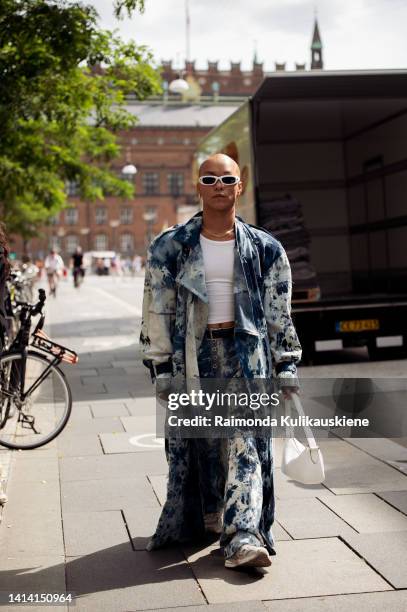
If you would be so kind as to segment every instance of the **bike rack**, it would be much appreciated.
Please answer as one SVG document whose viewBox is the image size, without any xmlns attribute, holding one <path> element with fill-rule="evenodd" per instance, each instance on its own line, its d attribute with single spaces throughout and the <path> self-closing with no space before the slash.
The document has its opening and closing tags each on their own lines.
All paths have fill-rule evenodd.
<svg viewBox="0 0 407 612">
<path fill-rule="evenodd" d="M 52 341 L 43 330 L 39 330 L 31 337 L 33 338 L 31 344 L 34 347 L 40 349 L 49 354 L 67 363 L 74 364 L 78 363 L 79 358 L 76 352 Z"/>
</svg>

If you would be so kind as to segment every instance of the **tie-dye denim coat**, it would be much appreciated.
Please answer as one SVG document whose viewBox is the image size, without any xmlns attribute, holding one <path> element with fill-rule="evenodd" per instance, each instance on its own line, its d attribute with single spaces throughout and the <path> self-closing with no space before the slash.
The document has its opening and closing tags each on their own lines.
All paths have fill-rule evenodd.
<svg viewBox="0 0 407 612">
<path fill-rule="evenodd" d="M 197 354 L 207 326 L 209 308 L 200 238 L 202 211 L 186 222 L 168 229 L 155 238 L 148 251 L 144 290 L 142 321 L 140 340 L 144 365 L 151 367 L 172 360 L 172 376 L 185 379 L 187 386 L 199 378 Z M 282 384 L 296 384 L 296 365 L 301 357 L 301 347 L 291 317 L 291 271 L 284 247 L 269 233 L 245 222 L 236 215 L 235 228 L 234 291 L 235 321 L 235 341 L 244 377 L 248 379 L 278 377 Z M 196 480 L 195 459 L 190 439 L 171 438 L 166 440 L 166 452 L 169 469 L 167 500 L 156 531 L 149 545 L 149 549 L 158 548 L 166 543 L 187 541 L 203 532 L 203 520 Z"/>
</svg>

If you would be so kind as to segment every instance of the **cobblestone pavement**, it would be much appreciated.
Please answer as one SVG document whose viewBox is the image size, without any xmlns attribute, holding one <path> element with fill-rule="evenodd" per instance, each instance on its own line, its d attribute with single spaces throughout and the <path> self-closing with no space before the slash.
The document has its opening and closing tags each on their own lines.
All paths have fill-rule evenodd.
<svg viewBox="0 0 407 612">
<path fill-rule="evenodd" d="M 224 569 L 222 553 L 215 542 L 204 547 L 173 548 L 147 553 L 144 547 L 155 526 L 165 496 L 166 468 L 162 439 L 156 439 L 153 389 L 139 358 L 137 341 L 140 319 L 143 278 L 121 279 L 89 277 L 77 292 L 69 282 L 61 282 L 57 298 L 47 300 L 48 329 L 53 339 L 76 350 L 81 357 L 78 366 L 63 366 L 72 387 L 74 402 L 72 417 L 62 435 L 45 447 L 31 451 L 0 451 L 0 461 L 9 475 L 7 487 L 8 499 L 0 526 L 0 589 L 4 609 L 14 610 L 17 606 L 4 603 L 7 592 L 76 593 L 74 610 L 115 612 L 139 610 L 226 611 L 245 611 L 302 612 L 370 610 L 406 611 L 407 605 L 407 454 L 405 440 L 321 440 L 328 475 L 323 485 L 303 487 L 285 478 L 280 471 L 281 440 L 276 440 L 276 556 L 270 569 L 245 572 Z M 397 373 L 403 376 L 404 362 L 383 365 L 346 363 L 340 366 L 325 365 L 303 371 L 301 375 L 346 376 Z M 61 611 L 71 606 L 50 606 Z"/>
</svg>

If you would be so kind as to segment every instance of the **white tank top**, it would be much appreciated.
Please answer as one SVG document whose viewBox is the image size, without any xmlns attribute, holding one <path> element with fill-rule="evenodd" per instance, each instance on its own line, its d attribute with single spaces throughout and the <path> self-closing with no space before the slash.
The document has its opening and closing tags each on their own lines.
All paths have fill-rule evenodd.
<svg viewBox="0 0 407 612">
<path fill-rule="evenodd" d="M 211 240 L 200 234 L 200 242 L 203 254 L 205 277 L 207 290 L 209 301 L 209 311 L 208 324 L 219 323 L 230 321 L 234 321 L 234 252 L 235 240 L 219 241 Z"/>
</svg>

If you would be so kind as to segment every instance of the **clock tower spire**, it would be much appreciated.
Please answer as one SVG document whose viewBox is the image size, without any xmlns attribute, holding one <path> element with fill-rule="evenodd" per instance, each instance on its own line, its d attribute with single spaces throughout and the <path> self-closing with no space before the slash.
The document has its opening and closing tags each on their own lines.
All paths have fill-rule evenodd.
<svg viewBox="0 0 407 612">
<path fill-rule="evenodd" d="M 323 69 L 322 49 L 322 45 L 317 19 L 315 15 L 314 29 L 311 47 L 311 70 L 319 69 Z"/>
</svg>

